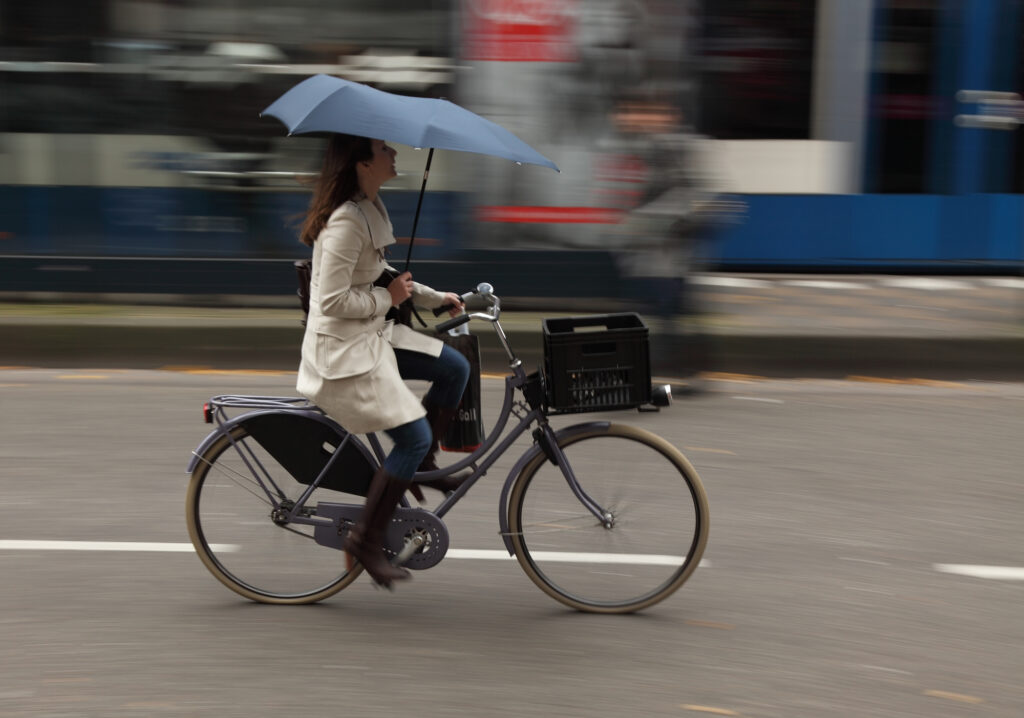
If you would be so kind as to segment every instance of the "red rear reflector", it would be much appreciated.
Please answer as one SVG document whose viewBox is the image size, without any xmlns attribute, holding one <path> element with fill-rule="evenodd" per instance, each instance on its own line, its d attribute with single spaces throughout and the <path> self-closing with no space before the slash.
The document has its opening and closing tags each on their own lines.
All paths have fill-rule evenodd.
<svg viewBox="0 0 1024 718">
<path fill-rule="evenodd" d="M 205 423 L 213 423 L 213 417 L 211 409 L 208 402 L 203 404 L 203 417 Z"/>
</svg>

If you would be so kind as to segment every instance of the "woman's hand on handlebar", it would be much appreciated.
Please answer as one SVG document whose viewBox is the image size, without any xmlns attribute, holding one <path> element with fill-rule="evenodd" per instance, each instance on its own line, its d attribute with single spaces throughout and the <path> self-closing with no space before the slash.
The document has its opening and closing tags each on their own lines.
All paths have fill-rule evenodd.
<svg viewBox="0 0 1024 718">
<path fill-rule="evenodd" d="M 412 296 L 413 284 L 411 273 L 407 271 L 397 276 L 389 283 L 387 288 L 391 296 L 392 306 L 398 306 L 407 299 Z"/>
<path fill-rule="evenodd" d="M 463 306 L 463 301 L 459 295 L 451 292 L 446 292 L 444 303 L 439 309 L 442 310 L 446 310 L 451 317 L 456 317 L 464 311 Z"/>
</svg>

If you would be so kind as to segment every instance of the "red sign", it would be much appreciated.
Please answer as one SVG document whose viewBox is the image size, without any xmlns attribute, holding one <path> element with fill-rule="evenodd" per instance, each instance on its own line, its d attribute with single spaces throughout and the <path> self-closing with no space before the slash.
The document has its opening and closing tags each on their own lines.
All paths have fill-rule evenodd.
<svg viewBox="0 0 1024 718">
<path fill-rule="evenodd" d="M 612 224 L 620 222 L 623 214 L 620 210 L 598 207 L 561 207 L 539 206 L 483 206 L 477 208 L 477 221 L 504 223 Z"/>
<path fill-rule="evenodd" d="M 570 62 L 576 59 L 572 36 L 575 26 L 575 13 L 578 0 L 463 0 L 463 59 L 480 61 L 545 62 Z"/>
</svg>

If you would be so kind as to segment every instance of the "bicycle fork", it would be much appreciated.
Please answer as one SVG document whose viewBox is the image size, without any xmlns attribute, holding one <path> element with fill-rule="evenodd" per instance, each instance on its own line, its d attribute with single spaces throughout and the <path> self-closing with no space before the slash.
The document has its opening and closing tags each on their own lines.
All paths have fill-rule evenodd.
<svg viewBox="0 0 1024 718">
<path fill-rule="evenodd" d="M 606 529 L 611 529 L 614 525 L 614 515 L 605 509 L 586 493 L 576 477 L 572 467 L 559 445 L 556 435 L 547 422 L 543 420 L 533 433 L 533 437 L 547 458 L 552 464 L 560 469 L 572 492 L 588 511 L 598 519 Z"/>
<path fill-rule="evenodd" d="M 577 478 L 571 464 L 559 445 L 560 441 L 571 440 L 576 436 L 589 434 L 606 430 L 610 422 L 604 421 L 588 422 L 574 425 L 555 432 L 545 420 L 541 419 L 533 434 L 536 443 L 521 456 L 508 475 L 499 498 L 499 518 L 500 534 L 510 556 L 515 555 L 515 550 L 511 537 L 511 527 L 508 520 L 508 510 L 511 490 L 528 465 L 541 454 L 554 465 L 558 467 L 573 493 L 584 507 L 607 529 L 615 528 L 615 516 L 599 504 L 587 493 Z"/>
</svg>

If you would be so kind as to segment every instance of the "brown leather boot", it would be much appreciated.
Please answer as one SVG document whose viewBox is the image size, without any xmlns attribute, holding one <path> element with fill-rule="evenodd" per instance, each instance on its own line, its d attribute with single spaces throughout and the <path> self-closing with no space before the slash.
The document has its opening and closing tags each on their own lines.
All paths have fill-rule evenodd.
<svg viewBox="0 0 1024 718">
<path fill-rule="evenodd" d="M 343 550 L 360 562 L 376 583 L 390 589 L 392 581 L 409 579 L 411 575 L 408 570 L 391 565 L 383 549 L 384 531 L 389 522 L 400 499 L 409 486 L 409 482 L 400 480 L 390 475 L 381 466 L 372 478 L 365 505 L 356 524 L 348 533 L 343 546 Z"/>
<path fill-rule="evenodd" d="M 439 469 L 436 459 L 440 439 L 444 434 L 457 411 L 457 407 L 447 408 L 436 407 L 428 403 L 423 403 L 427 411 L 426 418 L 432 430 L 432 441 L 429 449 L 417 471 L 420 472 L 435 471 Z M 463 472 L 458 474 L 427 481 L 415 482 L 411 484 L 410 491 L 417 500 L 422 504 L 425 500 L 420 487 L 425 486 L 447 494 L 459 488 L 472 472 Z"/>
</svg>

